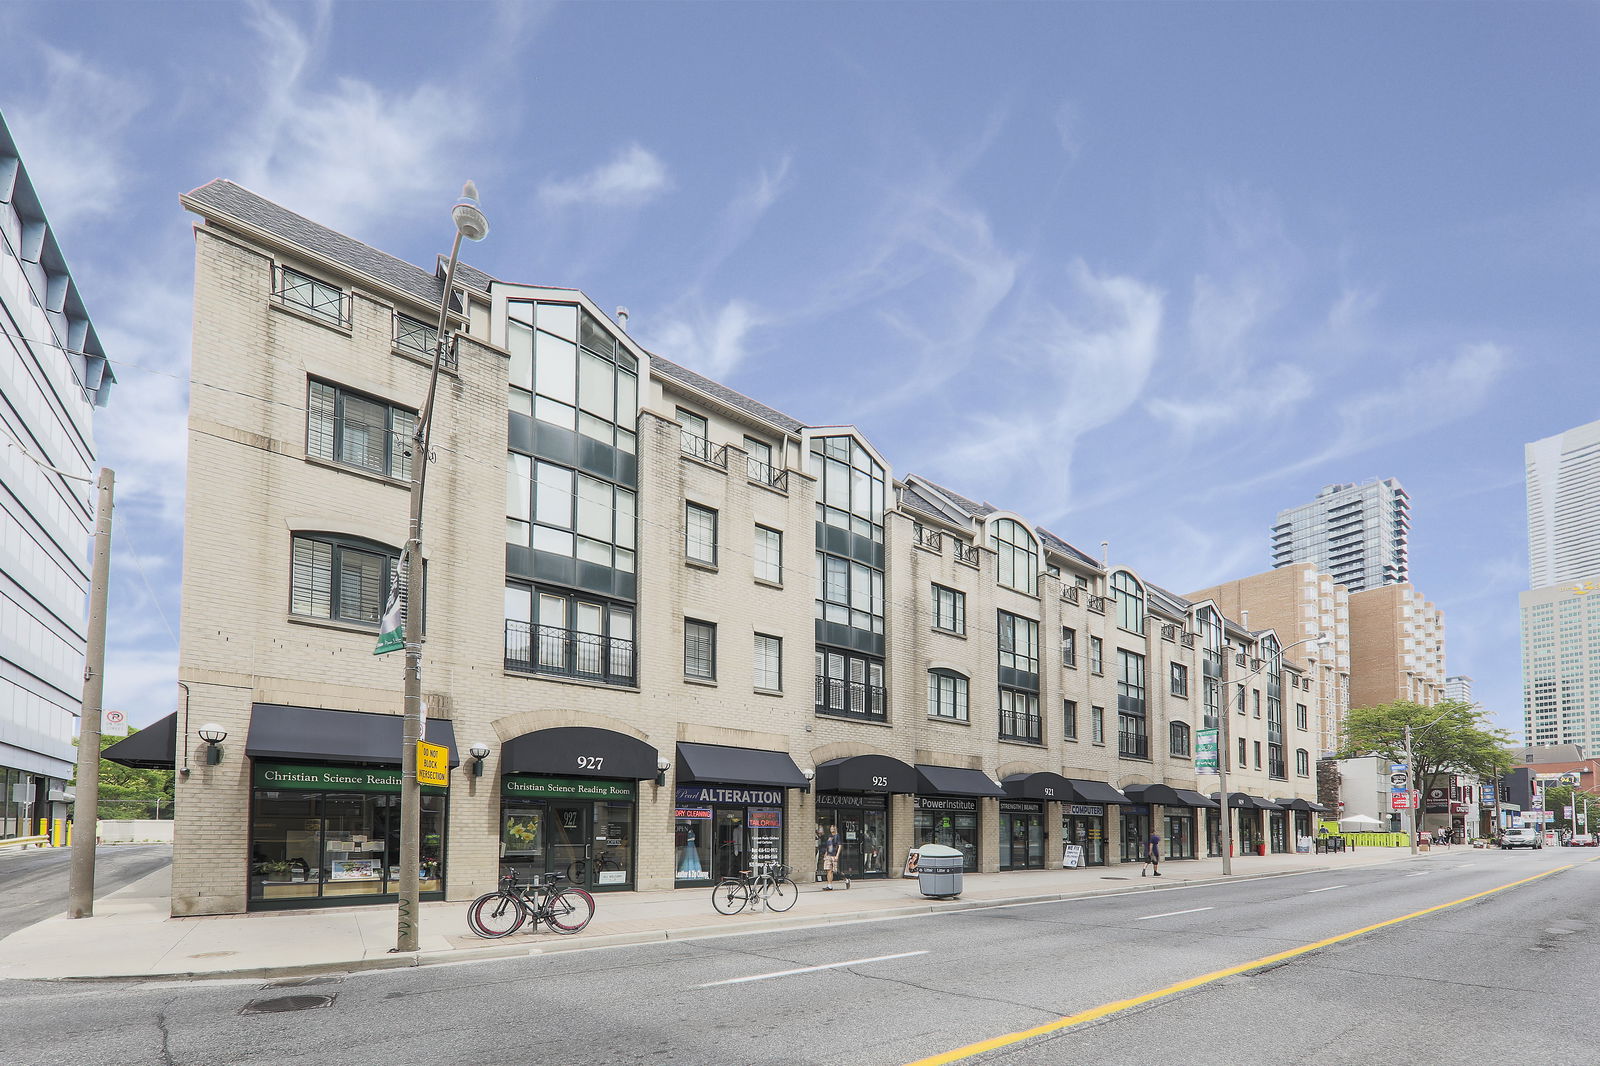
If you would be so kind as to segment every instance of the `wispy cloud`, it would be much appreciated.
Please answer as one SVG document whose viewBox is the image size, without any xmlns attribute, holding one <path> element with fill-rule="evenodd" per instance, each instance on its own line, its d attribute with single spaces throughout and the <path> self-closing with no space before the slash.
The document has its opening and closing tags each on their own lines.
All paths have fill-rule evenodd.
<svg viewBox="0 0 1600 1066">
<path fill-rule="evenodd" d="M 614 159 L 578 176 L 547 181 L 539 189 L 540 198 L 551 207 L 586 205 L 606 207 L 638 207 L 670 189 L 671 183 L 666 166 L 655 154 L 635 142 L 623 147 Z"/>
<path fill-rule="evenodd" d="M 1219 432 L 1236 423 L 1270 421 L 1294 409 L 1314 395 L 1315 385 L 1311 374 L 1301 367 L 1285 363 L 1271 367 L 1231 388 L 1202 394 L 1185 391 L 1176 396 L 1151 398 L 1144 407 L 1154 417 L 1167 424 L 1181 437 L 1191 441 L 1205 434 Z"/>
<path fill-rule="evenodd" d="M 713 310 L 696 304 L 684 316 L 669 319 L 648 334 L 650 348 L 713 378 L 724 377 L 732 373 L 747 358 L 749 333 L 766 323 L 759 308 L 736 298 Z"/>
<path fill-rule="evenodd" d="M 127 183 L 123 130 L 144 106 L 145 92 L 136 83 L 107 74 L 103 64 L 89 62 L 80 56 L 35 42 L 44 69 L 40 96 L 7 114 L 26 164 L 41 193 L 47 215 L 55 225 L 64 227 L 111 213 L 120 204 Z"/>
<path fill-rule="evenodd" d="M 335 228 L 353 232 L 425 197 L 449 194 L 459 180 L 459 149 L 474 137 L 473 109 L 460 107 L 448 86 L 423 80 L 407 91 L 386 91 L 358 78 L 338 77 L 325 87 L 315 83 L 312 72 L 326 37 L 329 9 L 326 3 L 313 7 L 310 25 L 305 29 L 284 10 L 260 1 L 251 5 L 250 23 L 257 39 L 260 65 L 251 91 L 258 104 L 226 147 L 223 169 L 256 191 Z"/>
</svg>

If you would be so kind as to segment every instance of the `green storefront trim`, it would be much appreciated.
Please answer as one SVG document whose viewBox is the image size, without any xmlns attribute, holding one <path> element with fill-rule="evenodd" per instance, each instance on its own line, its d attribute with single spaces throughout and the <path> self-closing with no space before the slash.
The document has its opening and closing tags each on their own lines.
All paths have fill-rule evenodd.
<svg viewBox="0 0 1600 1066">
<path fill-rule="evenodd" d="M 253 768 L 253 784 L 257 789 L 319 791 L 355 791 L 399 794 L 401 782 L 401 771 L 397 769 L 289 764 L 257 763 Z M 425 785 L 421 787 L 425 793 L 445 795 L 448 789 Z"/>
<path fill-rule="evenodd" d="M 593 779 L 577 779 L 535 776 L 508 775 L 502 778 L 502 791 L 504 796 L 593 800 L 635 800 L 635 784 Z"/>
</svg>

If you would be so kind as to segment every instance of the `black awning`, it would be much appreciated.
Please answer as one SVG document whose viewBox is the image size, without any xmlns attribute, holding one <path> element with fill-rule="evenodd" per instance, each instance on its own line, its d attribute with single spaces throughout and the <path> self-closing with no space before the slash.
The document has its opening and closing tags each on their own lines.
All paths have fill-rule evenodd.
<svg viewBox="0 0 1600 1066">
<path fill-rule="evenodd" d="M 403 716 L 272 704 L 253 704 L 245 754 L 253 759 L 302 760 L 348 764 L 368 764 L 401 765 L 404 721 Z M 449 766 L 454 767 L 460 763 L 451 720 L 429 718 L 426 723 L 425 740 L 449 748 Z"/>
<path fill-rule="evenodd" d="M 641 739 L 610 730 L 590 727 L 571 726 L 550 728 L 520 735 L 504 742 L 499 766 L 502 774 L 521 773 L 642 780 L 655 778 L 658 771 L 658 750 Z"/>
<path fill-rule="evenodd" d="M 1106 782 L 1086 779 L 1068 779 L 1077 803 L 1108 805 L 1129 805 L 1133 802 L 1121 792 Z"/>
<path fill-rule="evenodd" d="M 1073 803 L 1074 792 L 1070 782 L 1060 775 L 1052 772 L 1035 772 L 1008 776 L 1001 783 L 1007 796 L 1014 798 L 1052 800 Z"/>
<path fill-rule="evenodd" d="M 1263 797 L 1253 796 L 1248 796 L 1248 798 L 1256 809 L 1267 811 L 1274 811 L 1276 812 L 1284 810 L 1276 803 Z"/>
<path fill-rule="evenodd" d="M 786 752 L 681 742 L 676 746 L 679 768 L 677 778 L 680 783 L 720 783 L 770 787 L 805 788 L 810 784 Z"/>
<path fill-rule="evenodd" d="M 1261 809 L 1260 802 L 1257 798 L 1242 792 L 1229 793 L 1229 806 L 1234 809 L 1243 809 L 1250 810 Z M 1221 793 L 1211 793 L 1211 799 L 1218 802 L 1220 807 Z"/>
<path fill-rule="evenodd" d="M 908 794 L 917 792 L 917 774 L 911 766 L 891 757 L 877 754 L 868 754 L 830 760 L 817 764 L 815 786 L 819 792 L 880 792 Z"/>
<path fill-rule="evenodd" d="M 1164 806 L 1190 806 L 1179 795 L 1177 790 L 1161 783 L 1139 784 L 1124 786 L 1122 790 L 1128 799 L 1138 804 L 1158 804 Z"/>
<path fill-rule="evenodd" d="M 1197 791 L 1180 788 L 1172 789 L 1182 800 L 1182 805 L 1195 808 L 1214 809 L 1220 809 L 1220 804 Z"/>
<path fill-rule="evenodd" d="M 103 750 L 102 757 L 122 765 L 139 769 L 174 770 L 176 762 L 176 711 L 146 727 L 131 733 L 125 738 Z"/>
<path fill-rule="evenodd" d="M 991 778 L 981 770 L 941 766 L 930 764 L 915 764 L 918 777 L 918 795 L 943 795 L 973 797 L 1003 797 L 1008 794 Z"/>
<path fill-rule="evenodd" d="M 1305 799 L 1294 797 L 1285 798 L 1276 798 L 1272 801 L 1281 809 L 1285 810 L 1308 811 L 1315 811 L 1321 808 Z"/>
</svg>

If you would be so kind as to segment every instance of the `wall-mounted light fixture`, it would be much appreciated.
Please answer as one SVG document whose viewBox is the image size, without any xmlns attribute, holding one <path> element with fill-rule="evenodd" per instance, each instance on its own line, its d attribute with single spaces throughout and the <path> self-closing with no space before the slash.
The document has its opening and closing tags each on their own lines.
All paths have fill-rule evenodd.
<svg viewBox="0 0 1600 1066">
<path fill-rule="evenodd" d="M 809 768 L 801 771 L 806 783 L 802 790 L 803 793 L 810 794 L 811 783 L 815 776 L 815 770 Z"/>
<path fill-rule="evenodd" d="M 468 750 L 475 761 L 473 766 L 472 775 L 477 778 L 483 776 L 483 762 L 491 752 L 489 745 L 483 742 L 479 742 L 472 745 Z"/>
<path fill-rule="evenodd" d="M 223 727 L 215 723 L 208 723 L 199 728 L 198 734 L 208 745 L 208 749 L 206 761 L 207 765 L 217 765 L 221 760 L 222 754 L 220 746 L 221 742 L 227 738 L 228 734 Z"/>
<path fill-rule="evenodd" d="M 656 777 L 655 784 L 659 787 L 666 785 L 666 777 L 668 772 L 671 767 L 671 762 L 665 755 L 658 756 L 657 765 L 658 772 Z"/>
</svg>

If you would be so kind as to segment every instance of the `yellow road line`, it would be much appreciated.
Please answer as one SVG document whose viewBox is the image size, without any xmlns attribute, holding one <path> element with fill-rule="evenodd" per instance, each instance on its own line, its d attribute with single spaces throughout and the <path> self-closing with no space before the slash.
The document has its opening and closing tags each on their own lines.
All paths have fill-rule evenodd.
<svg viewBox="0 0 1600 1066">
<path fill-rule="evenodd" d="M 1161 989 L 1130 998 L 1111 1002 L 1031 1028 L 992 1038 L 917 1060 L 907 1066 L 942 1066 L 1030 1039 L 1056 1032 L 1223 979 L 1296 957 L 1383 928 L 1466 903 L 1570 869 L 1577 864 L 1567 864 L 1524 879 L 1451 901 L 1220 970 L 1185 980 Z"/>
</svg>

